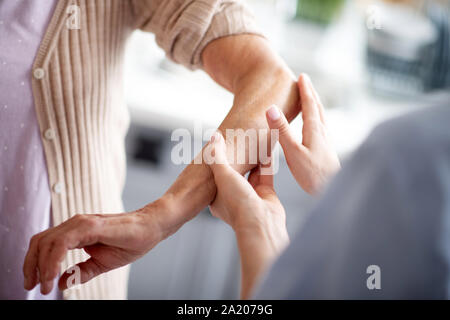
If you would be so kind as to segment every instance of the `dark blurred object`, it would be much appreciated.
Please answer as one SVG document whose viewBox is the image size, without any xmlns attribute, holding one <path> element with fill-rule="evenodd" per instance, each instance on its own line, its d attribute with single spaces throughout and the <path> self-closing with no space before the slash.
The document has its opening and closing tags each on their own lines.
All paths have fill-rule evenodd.
<svg viewBox="0 0 450 320">
<path fill-rule="evenodd" d="M 431 81 L 434 71 L 433 66 L 436 60 L 436 47 L 439 41 L 437 29 L 428 17 L 409 6 L 401 4 L 380 3 L 373 7 L 372 16 L 367 19 L 375 19 L 373 23 L 367 25 L 368 31 L 367 60 L 372 88 L 379 93 L 396 95 L 414 96 L 432 89 Z"/>
<path fill-rule="evenodd" d="M 299 18 L 306 19 L 321 23 L 326 24 L 330 23 L 333 19 L 339 12 L 346 0 L 297 0 L 297 6 L 296 17 Z"/>
<path fill-rule="evenodd" d="M 163 145 L 163 139 L 159 136 L 149 135 L 145 135 L 141 133 L 136 137 L 134 159 L 143 161 L 148 162 L 154 165 L 159 165 L 161 161 L 161 157 Z"/>
<path fill-rule="evenodd" d="M 435 47 L 435 61 L 434 61 L 432 74 L 430 80 L 430 88 L 435 89 L 450 88 L 450 20 L 450 13 L 448 5 L 444 6 L 430 1 L 426 6 L 428 15 L 436 27 L 438 34 L 438 40 Z"/>
</svg>

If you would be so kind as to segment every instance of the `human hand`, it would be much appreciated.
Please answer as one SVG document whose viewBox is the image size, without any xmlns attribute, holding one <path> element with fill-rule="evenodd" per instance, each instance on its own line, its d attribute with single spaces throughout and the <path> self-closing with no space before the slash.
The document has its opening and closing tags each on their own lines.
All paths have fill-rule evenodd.
<svg viewBox="0 0 450 320">
<path fill-rule="evenodd" d="M 62 260 L 65 258 L 67 251 L 77 248 L 82 248 L 91 256 L 88 260 L 78 264 L 82 284 L 103 273 L 129 264 L 142 256 L 168 235 L 167 231 L 160 220 L 164 215 L 169 213 L 168 207 L 162 198 L 142 210 L 130 213 L 111 215 L 77 215 L 56 227 L 47 230 L 36 235 L 31 239 L 29 247 L 24 263 L 23 270 L 25 279 L 24 288 L 31 291 L 40 281 L 42 294 L 49 294 L 53 288 L 53 279 L 59 274 Z M 65 272 L 60 278 L 58 286 L 62 290 L 66 289 L 70 273 Z"/>
<path fill-rule="evenodd" d="M 289 240 L 286 228 L 285 212 L 273 188 L 273 175 L 262 175 L 260 167 L 253 169 L 248 177 L 248 181 L 231 167 L 227 160 L 225 140 L 217 131 L 211 140 L 211 153 L 214 153 L 214 160 L 210 167 L 213 173 L 217 189 L 216 200 L 209 206 L 212 214 L 229 224 L 235 231 L 241 257 L 242 275 L 242 298 L 247 298 L 251 296 L 251 291 L 262 273 L 280 253 L 283 248 L 288 244 Z"/>
<path fill-rule="evenodd" d="M 296 135 L 292 131 L 284 115 L 276 106 L 272 106 L 266 113 L 267 120 L 270 128 L 279 130 L 279 141 L 283 149 L 290 170 L 297 182 L 304 190 L 310 194 L 315 194 L 319 192 L 330 177 L 340 169 L 340 163 L 336 153 L 331 144 L 325 118 L 323 106 L 317 93 L 313 87 L 312 83 L 309 77 L 304 74 L 300 76 L 298 83 L 302 108 L 303 128 L 302 132 L 303 138 L 302 143 L 298 140 Z"/>
</svg>

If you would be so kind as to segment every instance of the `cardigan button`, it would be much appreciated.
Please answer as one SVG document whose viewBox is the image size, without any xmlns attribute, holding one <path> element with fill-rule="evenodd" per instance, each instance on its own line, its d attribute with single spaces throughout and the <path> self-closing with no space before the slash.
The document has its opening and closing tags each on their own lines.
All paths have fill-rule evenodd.
<svg viewBox="0 0 450 320">
<path fill-rule="evenodd" d="M 61 194 L 62 192 L 62 184 L 60 183 L 56 183 L 55 185 L 54 183 L 53 190 L 56 194 Z"/>
<path fill-rule="evenodd" d="M 45 138 L 48 140 L 54 140 L 56 136 L 55 133 L 55 131 L 51 129 L 47 129 L 44 134 Z"/>
<path fill-rule="evenodd" d="M 33 74 L 35 78 L 39 80 L 44 78 L 45 77 L 45 73 L 44 69 L 40 68 L 38 68 L 34 70 Z"/>
</svg>

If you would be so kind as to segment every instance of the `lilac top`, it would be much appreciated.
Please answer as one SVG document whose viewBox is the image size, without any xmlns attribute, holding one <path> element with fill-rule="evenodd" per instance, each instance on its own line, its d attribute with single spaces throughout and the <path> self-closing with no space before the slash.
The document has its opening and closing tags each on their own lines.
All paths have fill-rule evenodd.
<svg viewBox="0 0 450 320">
<path fill-rule="evenodd" d="M 54 10 L 56 1 L 28 0 L 8 0 L 0 2 L 0 165 L 0 299 L 57 299 L 62 297 L 56 288 L 49 296 L 41 296 L 39 286 L 30 292 L 24 291 L 22 267 L 29 241 L 33 235 L 46 229 L 51 226 L 51 195 L 40 132 L 35 112 L 31 81 L 31 70 L 36 54 Z"/>
</svg>

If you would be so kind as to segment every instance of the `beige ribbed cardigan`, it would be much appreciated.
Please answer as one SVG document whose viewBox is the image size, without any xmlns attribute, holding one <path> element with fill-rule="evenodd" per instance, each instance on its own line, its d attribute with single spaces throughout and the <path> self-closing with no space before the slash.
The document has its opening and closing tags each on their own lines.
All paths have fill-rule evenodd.
<svg viewBox="0 0 450 320">
<path fill-rule="evenodd" d="M 210 41 L 226 35 L 257 32 L 250 14 L 239 2 L 226 0 L 60 0 L 57 6 L 37 54 L 33 67 L 32 84 L 36 110 L 44 147 L 52 196 L 52 212 L 54 225 L 58 225 L 77 213 L 114 213 L 123 211 L 121 196 L 126 171 L 124 139 L 128 126 L 129 118 L 123 95 L 122 84 L 122 66 L 126 41 L 132 31 L 138 28 L 155 33 L 157 42 L 166 52 L 169 58 L 192 69 L 201 68 L 201 51 Z M 64 291 L 64 299 L 126 299 L 128 271 L 126 267 L 102 275 L 76 289 Z M 62 264 L 62 271 L 88 257 L 82 250 L 72 250 Z M 68 10 L 69 5 L 77 5 L 79 9 L 80 29 L 69 28 L 67 22 L 73 12 Z"/>
</svg>

